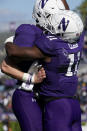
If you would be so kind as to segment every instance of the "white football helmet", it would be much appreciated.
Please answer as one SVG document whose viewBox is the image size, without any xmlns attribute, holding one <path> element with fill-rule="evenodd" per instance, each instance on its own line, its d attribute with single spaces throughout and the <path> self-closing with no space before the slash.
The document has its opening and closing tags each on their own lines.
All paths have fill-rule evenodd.
<svg viewBox="0 0 87 131">
<path fill-rule="evenodd" d="M 37 0 L 35 6 L 34 5 L 33 15 L 36 20 L 40 26 L 45 28 L 47 30 L 53 34 L 61 34 L 61 38 L 67 41 L 72 42 L 76 41 L 79 37 L 83 30 L 83 23 L 80 17 L 74 12 L 69 10 L 65 10 L 65 8 L 61 0 Z"/>
<path fill-rule="evenodd" d="M 66 9 L 65 8 L 65 7 L 62 1 L 60 0 L 36 0 L 33 10 L 33 15 L 32 13 L 34 20 L 35 18 L 36 22 L 38 22 L 39 25 L 43 27 L 44 27 L 46 23 L 46 19 L 52 14 L 58 13 L 58 11 Z"/>
<path fill-rule="evenodd" d="M 46 29 L 53 34 L 61 34 L 62 39 L 67 40 L 73 42 L 77 40 L 81 34 L 83 30 L 83 23 L 81 19 L 78 15 L 78 14 L 72 11 L 68 10 L 63 10 L 59 12 L 56 14 L 54 14 L 48 17 L 50 18 L 46 20 L 46 24 L 44 28 Z"/>
</svg>

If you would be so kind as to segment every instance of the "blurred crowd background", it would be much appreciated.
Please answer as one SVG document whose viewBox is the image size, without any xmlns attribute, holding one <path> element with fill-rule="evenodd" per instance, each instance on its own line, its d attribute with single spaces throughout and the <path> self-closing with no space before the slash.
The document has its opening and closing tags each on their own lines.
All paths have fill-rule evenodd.
<svg viewBox="0 0 87 131">
<path fill-rule="evenodd" d="M 12 111 L 12 95 L 16 87 L 16 80 L 2 73 L 0 68 L 0 131 L 20 131 L 20 129 L 17 121 Z M 82 121 L 82 125 L 86 125 L 87 123 L 87 32 L 84 39 L 84 44 L 82 56 L 79 67 L 78 74 L 78 83 L 77 94 L 79 98 L 81 109 L 81 113 L 82 113 L 81 117 Z M 1 30 L 0 33 L 0 67 L 2 61 L 5 57 L 6 53 L 4 47 L 5 46 L 4 43 L 5 39 L 15 34 L 15 31 L 18 26 L 23 23 L 31 23 L 32 25 L 33 21 L 31 20 L 27 22 L 26 22 L 16 23 L 16 21 L 10 21 L 8 24 L 8 30 Z M 73 10 L 77 12 L 78 12 L 82 19 L 85 24 L 85 19 L 87 15 L 87 0 L 80 0 L 81 2 L 82 3 Z"/>
</svg>

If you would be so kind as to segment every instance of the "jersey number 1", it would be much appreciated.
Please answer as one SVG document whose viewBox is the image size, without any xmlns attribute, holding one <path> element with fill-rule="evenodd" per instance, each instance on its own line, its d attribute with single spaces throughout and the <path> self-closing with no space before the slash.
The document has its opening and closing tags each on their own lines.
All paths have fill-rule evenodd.
<svg viewBox="0 0 87 131">
<path fill-rule="evenodd" d="M 69 54 L 70 63 L 69 64 L 67 71 L 66 76 L 72 76 L 76 74 L 77 74 L 78 66 L 80 58 L 80 52 L 78 52 L 77 55 L 77 59 L 78 59 L 75 65 L 74 71 L 72 71 L 72 67 L 75 61 L 74 62 L 75 58 L 75 55 L 73 54 Z"/>
</svg>

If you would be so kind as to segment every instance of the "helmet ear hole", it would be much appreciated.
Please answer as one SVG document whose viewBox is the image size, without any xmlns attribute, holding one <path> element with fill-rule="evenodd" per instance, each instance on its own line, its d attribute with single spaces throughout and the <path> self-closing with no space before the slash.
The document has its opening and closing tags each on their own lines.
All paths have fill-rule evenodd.
<svg viewBox="0 0 87 131">
<path fill-rule="evenodd" d="M 39 21 L 40 20 L 36 19 L 36 23 L 39 23 Z"/>
</svg>

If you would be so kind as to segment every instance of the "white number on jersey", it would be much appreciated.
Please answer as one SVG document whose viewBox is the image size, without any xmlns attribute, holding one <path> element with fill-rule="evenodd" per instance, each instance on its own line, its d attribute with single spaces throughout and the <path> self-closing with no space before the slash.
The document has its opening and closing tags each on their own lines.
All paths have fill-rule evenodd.
<svg viewBox="0 0 87 131">
<path fill-rule="evenodd" d="M 78 66 L 80 58 L 80 52 L 78 52 L 77 55 L 77 59 L 78 59 L 76 64 L 75 65 L 75 69 L 73 73 L 72 71 L 72 67 L 75 61 L 74 62 L 75 58 L 75 55 L 73 54 L 69 54 L 68 59 L 69 57 L 70 61 L 67 71 L 66 76 L 72 76 L 76 74 L 77 74 Z"/>
</svg>

